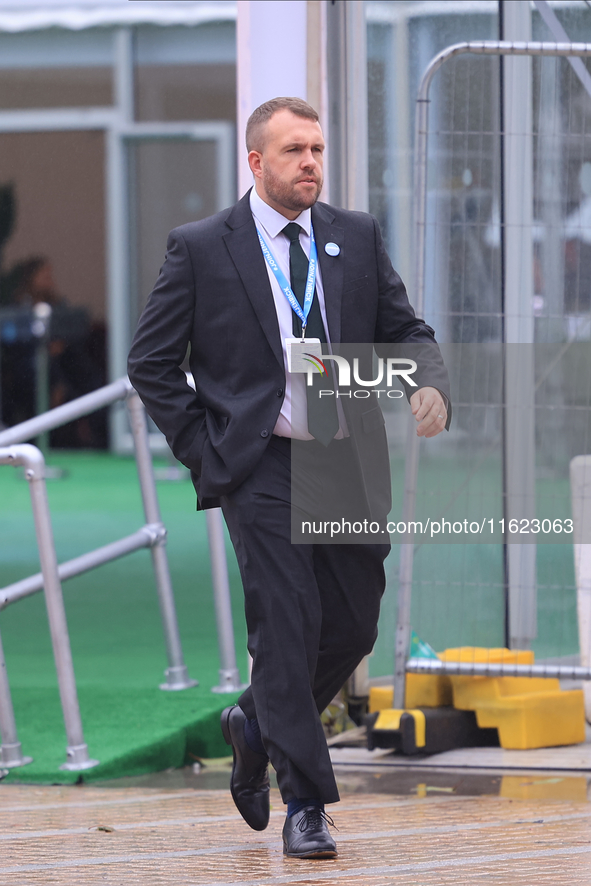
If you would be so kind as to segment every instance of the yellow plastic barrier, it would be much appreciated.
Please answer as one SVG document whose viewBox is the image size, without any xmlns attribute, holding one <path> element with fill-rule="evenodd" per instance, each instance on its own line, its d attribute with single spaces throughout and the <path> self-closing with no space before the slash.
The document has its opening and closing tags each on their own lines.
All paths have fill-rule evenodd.
<svg viewBox="0 0 591 886">
<path fill-rule="evenodd" d="M 583 692 L 579 690 L 562 691 L 558 680 L 542 678 L 420 675 L 407 674 L 406 703 L 408 708 L 437 707 L 452 704 L 457 710 L 474 710 L 479 728 L 494 728 L 498 730 L 501 747 L 508 749 L 529 749 L 581 743 L 585 740 L 585 721 Z M 534 653 L 528 650 L 511 650 L 500 648 L 461 647 L 438 654 L 440 659 L 450 661 L 530 664 L 534 663 Z M 383 711 L 393 707 L 393 691 L 391 687 L 371 687 L 370 692 L 370 712 Z"/>
<path fill-rule="evenodd" d="M 561 691 L 558 679 L 512 677 L 450 676 L 454 707 L 461 710 L 474 710 L 480 728 L 494 728 L 498 730 L 501 747 L 509 749 L 528 749 L 575 744 L 585 741 L 584 698 L 581 690 Z M 533 664 L 535 655 L 531 651 L 466 647 L 447 650 L 439 657 L 443 660 L 454 661 Z"/>
<path fill-rule="evenodd" d="M 445 676 L 416 674 L 409 673 L 406 677 L 406 702 L 409 708 L 451 706 L 453 702 L 451 683 L 449 677 Z M 370 687 L 369 713 L 392 708 L 393 703 L 393 687 Z"/>
<path fill-rule="evenodd" d="M 400 721 L 403 714 L 407 714 L 413 717 L 415 725 L 415 743 L 417 748 L 422 747 L 424 748 L 426 743 L 426 722 L 424 713 L 419 710 L 413 710 L 389 709 L 380 711 L 379 715 L 373 727 L 374 730 L 380 730 L 391 731 L 400 729 Z"/>
</svg>

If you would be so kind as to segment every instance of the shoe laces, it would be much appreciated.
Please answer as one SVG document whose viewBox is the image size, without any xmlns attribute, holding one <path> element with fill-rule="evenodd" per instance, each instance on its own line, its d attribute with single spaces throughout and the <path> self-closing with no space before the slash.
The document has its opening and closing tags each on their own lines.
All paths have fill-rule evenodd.
<svg viewBox="0 0 591 886">
<path fill-rule="evenodd" d="M 296 827 L 302 832 L 308 829 L 308 827 L 320 827 L 323 821 L 332 827 L 338 830 L 333 820 L 324 810 L 319 807 L 314 806 L 306 808 Z"/>
</svg>

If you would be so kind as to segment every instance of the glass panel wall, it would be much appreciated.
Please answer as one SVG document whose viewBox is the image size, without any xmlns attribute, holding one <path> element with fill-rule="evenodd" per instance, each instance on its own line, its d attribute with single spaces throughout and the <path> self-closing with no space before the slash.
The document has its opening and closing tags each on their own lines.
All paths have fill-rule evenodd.
<svg viewBox="0 0 591 886">
<path fill-rule="evenodd" d="M 233 22 L 222 22 L 191 28 L 158 28 L 148 26 L 137 28 L 135 39 L 137 120 L 223 120 L 236 121 L 236 71 L 235 26 Z"/>
<path fill-rule="evenodd" d="M 120 139 L 128 170 L 115 199 L 106 187 L 108 169 L 113 170 L 113 152 L 107 152 L 105 138 L 112 124 L 107 113 L 94 131 L 84 130 L 86 107 L 115 108 L 115 66 L 124 64 L 116 52 L 118 30 L 108 27 L 69 30 L 57 28 L 13 34 L 0 33 L 0 117 L 3 112 L 27 111 L 26 117 L 5 117 L 0 147 L 0 426 L 23 420 L 36 412 L 35 341 L 31 333 L 32 309 L 40 299 L 55 305 L 51 347 L 49 403 L 55 405 L 103 384 L 107 379 L 106 367 L 110 320 L 106 270 L 111 260 L 106 233 L 107 201 L 112 214 L 114 202 L 121 221 L 130 226 L 125 268 L 118 268 L 118 279 L 129 278 L 130 287 L 121 285 L 120 312 L 117 365 L 124 366 L 126 349 L 140 311 L 154 283 L 165 252 L 167 230 L 211 214 L 233 197 L 233 146 L 228 150 L 236 109 L 235 58 L 235 22 L 212 22 L 194 26 L 138 26 L 131 29 L 134 116 L 131 122 L 154 123 L 154 133 Z M 108 444 L 105 422 L 99 435 L 82 432 L 60 440 L 53 434 L 51 445 L 102 446 Z M 207 121 L 221 121 L 214 136 L 192 135 L 191 126 Z M 178 121 L 179 137 L 160 137 L 158 128 Z M 77 318 L 66 337 L 65 309 Z M 70 129 L 76 113 L 81 119 L 81 131 Z M 81 354 L 93 362 L 91 367 L 81 366 Z M 79 356 L 70 360 L 75 343 Z M 72 378 L 65 385 L 64 372 Z"/>
<path fill-rule="evenodd" d="M 189 28 L 175 27 L 161 28 L 146 26 L 137 28 L 134 35 L 134 60 L 136 115 L 137 121 L 223 121 L 233 125 L 236 118 L 236 64 L 235 23 L 219 22 Z M 216 199 L 220 189 L 219 176 L 231 174 L 219 167 L 218 152 L 214 141 L 195 142 L 160 140 L 129 145 L 131 199 L 132 241 L 135 252 L 135 264 L 132 286 L 131 322 L 133 328 L 153 286 L 164 256 L 167 234 L 173 227 L 209 216 L 220 209 Z"/>
<path fill-rule="evenodd" d="M 164 141 L 143 141 L 130 146 L 131 167 L 134 171 L 132 216 L 135 235 L 136 283 L 137 303 L 131 308 L 136 322 L 157 277 L 164 258 L 168 232 L 175 227 L 213 214 L 218 210 L 217 199 L 216 165 L 216 146 L 214 142 Z"/>
<path fill-rule="evenodd" d="M 75 32 L 62 29 L 50 29 L 12 34 L 0 33 L 0 110 L 63 107 L 106 106 L 113 103 L 113 41 L 111 28 L 102 28 Z"/>
</svg>

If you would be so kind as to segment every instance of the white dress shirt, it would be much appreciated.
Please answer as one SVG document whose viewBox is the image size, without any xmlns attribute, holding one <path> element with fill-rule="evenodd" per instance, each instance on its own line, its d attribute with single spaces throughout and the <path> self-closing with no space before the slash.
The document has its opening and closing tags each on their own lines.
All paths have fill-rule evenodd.
<svg viewBox="0 0 591 886">
<path fill-rule="evenodd" d="M 285 397 L 273 433 L 277 435 L 303 440 L 313 440 L 307 425 L 306 374 L 288 372 L 286 338 L 293 338 L 293 311 L 274 274 L 267 262 L 265 262 L 273 295 L 282 343 L 286 378 Z M 253 186 L 250 196 L 250 205 L 256 224 L 272 254 L 287 280 L 290 280 L 289 239 L 281 232 L 290 221 L 261 199 Z M 293 221 L 302 227 L 300 234 L 300 243 L 307 257 L 310 251 L 311 209 L 306 209 Z M 318 263 L 316 277 L 316 290 L 321 314 L 328 341 L 329 341 L 321 271 Z M 342 428 L 344 417 L 340 405 L 337 401 L 340 422 Z M 336 438 L 343 438 L 343 430 L 338 431 Z"/>
</svg>

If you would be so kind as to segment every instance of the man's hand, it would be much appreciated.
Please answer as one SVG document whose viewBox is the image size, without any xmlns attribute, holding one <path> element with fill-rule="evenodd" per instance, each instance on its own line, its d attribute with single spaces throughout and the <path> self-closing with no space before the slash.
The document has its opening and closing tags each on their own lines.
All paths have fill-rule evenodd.
<svg viewBox="0 0 591 886">
<path fill-rule="evenodd" d="M 417 435 L 430 438 L 435 436 L 445 429 L 447 418 L 447 411 L 444 398 L 437 388 L 427 386 L 419 389 L 409 398 L 412 412 L 418 422 Z"/>
</svg>

